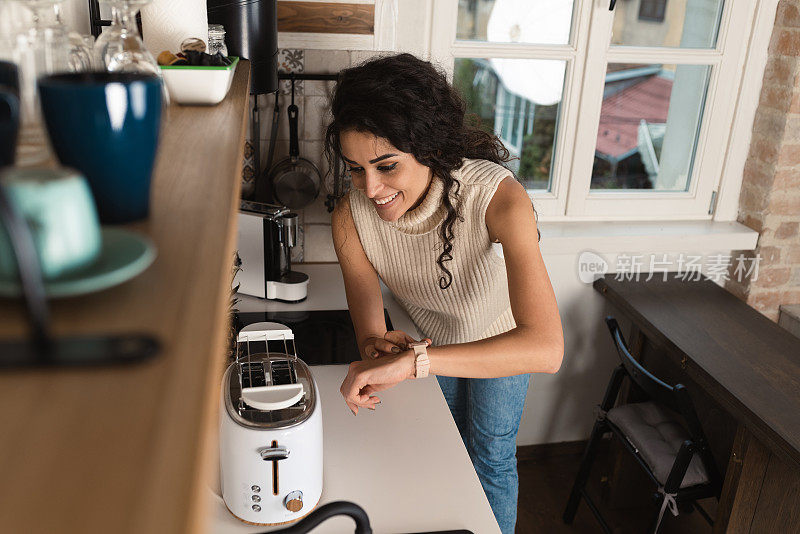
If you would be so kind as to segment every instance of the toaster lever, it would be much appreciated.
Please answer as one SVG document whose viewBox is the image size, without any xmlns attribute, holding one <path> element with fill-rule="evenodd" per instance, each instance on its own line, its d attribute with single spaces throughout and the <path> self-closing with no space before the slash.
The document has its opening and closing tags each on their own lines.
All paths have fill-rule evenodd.
<svg viewBox="0 0 800 534">
<path fill-rule="evenodd" d="M 258 450 L 261 456 L 264 461 L 275 461 L 287 459 L 290 453 L 289 449 L 284 446 L 278 446 L 276 447 L 262 448 Z"/>
</svg>

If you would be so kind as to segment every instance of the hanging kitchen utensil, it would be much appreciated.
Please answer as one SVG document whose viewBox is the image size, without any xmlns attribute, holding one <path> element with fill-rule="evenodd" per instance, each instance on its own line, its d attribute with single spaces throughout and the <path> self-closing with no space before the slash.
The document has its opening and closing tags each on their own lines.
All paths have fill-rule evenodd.
<svg viewBox="0 0 800 534">
<path fill-rule="evenodd" d="M 279 99 L 279 91 L 274 92 L 275 98 L 272 125 L 268 152 L 266 169 L 271 170 L 274 160 L 274 153 L 279 127 L 280 108 Z"/>
<path fill-rule="evenodd" d="M 282 160 L 270 171 L 270 181 L 275 201 L 292 209 L 299 209 L 305 207 L 316 199 L 319 194 L 321 185 L 321 175 L 316 166 L 310 160 L 300 157 L 299 150 L 298 127 L 298 116 L 299 110 L 294 101 L 295 92 L 294 87 L 294 77 L 292 77 L 291 104 L 287 110 L 289 119 L 290 137 L 290 144 L 289 157 Z"/>
<path fill-rule="evenodd" d="M 259 173 L 256 178 L 255 191 L 254 199 L 258 202 L 267 203 L 275 203 L 274 196 L 271 191 L 271 175 L 273 168 L 275 146 L 279 128 L 280 107 L 279 102 L 279 93 L 277 90 L 274 94 L 275 99 L 267 159 L 264 171 Z"/>
</svg>

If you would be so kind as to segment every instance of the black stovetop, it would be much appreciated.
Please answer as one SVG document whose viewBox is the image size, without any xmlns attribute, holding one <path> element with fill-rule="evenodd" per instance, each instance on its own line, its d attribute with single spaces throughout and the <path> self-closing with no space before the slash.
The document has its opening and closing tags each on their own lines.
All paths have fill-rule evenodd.
<svg viewBox="0 0 800 534">
<path fill-rule="evenodd" d="M 298 357 L 308 365 L 347 364 L 361 359 L 359 354 L 352 321 L 348 310 L 326 310 L 322 311 L 244 312 L 234 312 L 234 325 L 237 332 L 247 325 L 258 322 L 276 322 L 286 325 L 293 331 Z M 250 343 L 252 352 L 264 352 L 264 343 Z M 388 331 L 393 329 L 388 312 L 384 309 L 384 315 Z"/>
</svg>

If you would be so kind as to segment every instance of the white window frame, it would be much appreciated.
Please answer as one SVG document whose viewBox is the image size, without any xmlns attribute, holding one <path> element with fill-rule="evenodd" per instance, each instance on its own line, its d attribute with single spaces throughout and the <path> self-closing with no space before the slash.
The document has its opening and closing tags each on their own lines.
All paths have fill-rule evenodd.
<svg viewBox="0 0 800 534">
<path fill-rule="evenodd" d="M 432 0 L 430 57 L 444 68 L 452 79 L 455 58 L 516 58 L 566 60 L 564 92 L 560 108 L 550 191 L 529 192 L 542 220 L 713 220 L 720 211 L 711 212 L 712 194 L 718 205 L 725 203 L 724 216 L 730 221 L 741 183 L 738 154 L 747 151 L 754 104 L 742 98 L 757 99 L 765 59 L 757 54 L 753 59 L 753 48 L 765 50 L 773 26 L 765 22 L 771 14 L 773 20 L 778 0 L 760 0 L 749 2 L 725 0 L 716 47 L 712 49 L 658 48 L 610 45 L 614 13 L 608 10 L 608 0 L 575 0 L 570 44 L 564 45 L 509 44 L 456 40 L 457 0 Z M 632 190 L 591 191 L 591 177 L 606 71 L 608 62 L 711 65 L 711 70 L 688 192 Z M 758 88 L 752 87 L 751 76 L 758 76 Z"/>
<path fill-rule="evenodd" d="M 565 214 L 569 182 L 565 177 L 571 176 L 572 159 L 564 148 L 571 144 L 569 134 L 574 134 L 576 128 L 580 103 L 580 91 L 576 90 L 583 68 L 585 57 L 578 50 L 585 50 L 588 33 L 589 13 L 585 8 L 591 0 L 575 0 L 571 44 L 558 45 L 504 44 L 456 40 L 456 23 L 458 11 L 458 0 L 433 0 L 432 25 L 430 52 L 431 59 L 441 65 L 452 79 L 455 58 L 525 58 L 559 60 L 566 61 L 564 94 L 561 101 L 552 170 L 552 181 L 550 191 L 531 193 L 535 206 L 540 217 L 559 217 Z"/>
</svg>

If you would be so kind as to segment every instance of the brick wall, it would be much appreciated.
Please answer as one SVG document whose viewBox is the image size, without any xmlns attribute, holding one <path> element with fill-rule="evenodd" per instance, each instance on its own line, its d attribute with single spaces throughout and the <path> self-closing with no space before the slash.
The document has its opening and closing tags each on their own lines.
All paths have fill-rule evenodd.
<svg viewBox="0 0 800 534">
<path fill-rule="evenodd" d="M 780 305 L 800 304 L 800 2 L 796 0 L 781 0 L 777 11 L 775 24 L 769 47 L 769 53 L 747 161 L 745 166 L 739 205 L 739 221 L 760 233 L 757 250 L 743 253 L 751 255 L 759 254 L 758 275 L 738 282 L 732 275 L 727 283 L 727 288 L 760 312 L 774 321 L 778 320 Z"/>
</svg>

